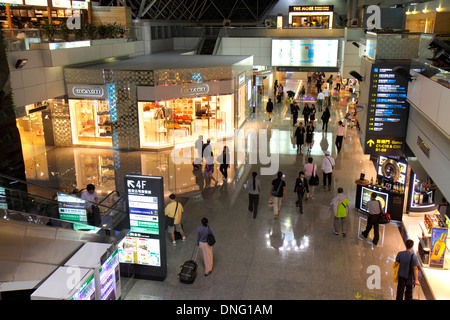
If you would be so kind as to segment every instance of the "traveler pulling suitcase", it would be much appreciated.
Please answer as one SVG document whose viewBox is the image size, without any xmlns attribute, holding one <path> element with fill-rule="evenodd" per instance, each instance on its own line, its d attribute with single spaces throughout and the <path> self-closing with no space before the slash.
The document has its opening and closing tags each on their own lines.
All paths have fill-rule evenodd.
<svg viewBox="0 0 450 320">
<path fill-rule="evenodd" d="M 181 283 L 190 284 L 194 282 L 196 275 L 197 268 L 198 266 L 196 261 L 197 259 L 199 247 L 196 245 L 191 259 L 184 262 L 185 263 L 181 266 L 181 270 L 178 275 Z"/>
</svg>

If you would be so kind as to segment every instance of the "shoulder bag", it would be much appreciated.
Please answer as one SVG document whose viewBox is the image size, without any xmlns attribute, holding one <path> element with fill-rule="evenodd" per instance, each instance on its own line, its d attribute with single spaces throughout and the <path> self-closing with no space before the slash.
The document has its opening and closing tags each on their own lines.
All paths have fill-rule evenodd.
<svg viewBox="0 0 450 320">
<path fill-rule="evenodd" d="M 316 173 L 316 167 L 318 166 L 314 165 L 313 168 L 313 173 L 309 180 L 309 184 L 312 186 L 320 185 L 319 184 L 319 178 L 317 174 Z"/>
<path fill-rule="evenodd" d="M 273 190 L 271 191 L 271 195 L 274 196 L 278 196 L 279 191 L 283 181 L 280 179 L 280 183 L 278 188 L 277 191 Z"/>
<path fill-rule="evenodd" d="M 169 217 L 167 214 L 166 218 L 166 222 L 167 226 L 174 226 L 174 222 L 175 216 L 177 212 L 178 204 L 178 203 L 177 201 L 175 212 L 173 217 Z"/>
<path fill-rule="evenodd" d="M 213 246 L 216 242 L 216 241 L 215 237 L 211 231 L 210 227 L 208 226 L 209 233 L 208 234 L 207 238 L 207 242 L 209 246 Z"/>
</svg>

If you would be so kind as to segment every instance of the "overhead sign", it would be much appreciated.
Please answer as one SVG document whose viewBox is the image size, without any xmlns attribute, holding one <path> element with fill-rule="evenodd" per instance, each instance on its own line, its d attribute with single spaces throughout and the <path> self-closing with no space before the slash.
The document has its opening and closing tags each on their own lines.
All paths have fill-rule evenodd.
<svg viewBox="0 0 450 320">
<path fill-rule="evenodd" d="M 328 6 L 289 6 L 289 12 L 329 12 L 334 10 L 334 6 L 330 5 Z"/>
<path fill-rule="evenodd" d="M 402 155 L 404 146 L 404 139 L 399 139 L 391 137 L 385 138 L 387 137 L 381 138 L 383 139 L 377 138 L 372 138 L 372 137 L 365 141 L 365 146 L 364 153 L 374 155 L 381 155 L 400 156 Z"/>
<path fill-rule="evenodd" d="M 195 85 L 182 86 L 181 91 L 181 93 L 183 97 L 187 97 L 201 95 L 205 95 L 209 92 L 209 88 L 208 84 L 193 84 Z"/>
<path fill-rule="evenodd" d="M 364 153 L 375 155 L 380 155 L 401 156 L 404 147 L 408 120 L 409 108 L 409 104 L 407 101 L 407 95 L 408 81 L 396 74 L 393 70 L 394 67 L 399 66 L 409 70 L 409 64 L 392 62 L 390 63 L 376 63 L 372 65 L 372 73 L 370 83 L 366 132 L 366 139 Z"/>
<path fill-rule="evenodd" d="M 125 184 L 127 196 L 127 207 L 129 219 L 129 232 L 119 245 L 119 259 L 122 264 L 126 265 L 121 268 L 123 276 L 131 276 L 130 271 L 126 264 L 133 264 L 134 268 L 133 275 L 138 278 L 151 279 L 164 279 L 166 275 L 165 232 L 164 196 L 163 181 L 163 177 L 151 176 L 127 175 L 125 178 Z"/>
<path fill-rule="evenodd" d="M 71 98 L 88 98 L 86 99 L 92 98 L 106 100 L 108 97 L 107 91 L 107 87 L 103 85 L 86 85 L 68 84 L 67 87 L 68 97 Z"/>
</svg>

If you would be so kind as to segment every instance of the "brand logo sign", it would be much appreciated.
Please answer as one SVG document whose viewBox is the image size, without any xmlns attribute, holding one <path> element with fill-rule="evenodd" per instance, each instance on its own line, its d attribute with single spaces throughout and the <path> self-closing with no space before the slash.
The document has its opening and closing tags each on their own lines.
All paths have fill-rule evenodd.
<svg viewBox="0 0 450 320">
<path fill-rule="evenodd" d="M 203 95 L 208 93 L 209 91 L 209 86 L 206 84 L 201 84 L 197 85 L 184 86 L 181 88 L 181 92 L 182 96 L 188 96 Z"/>
<path fill-rule="evenodd" d="M 68 91 L 70 96 L 74 98 L 80 98 L 78 97 L 87 98 L 96 98 L 101 99 L 106 98 L 107 89 L 102 86 L 74 85 L 71 86 L 69 85 L 70 86 Z"/>
</svg>

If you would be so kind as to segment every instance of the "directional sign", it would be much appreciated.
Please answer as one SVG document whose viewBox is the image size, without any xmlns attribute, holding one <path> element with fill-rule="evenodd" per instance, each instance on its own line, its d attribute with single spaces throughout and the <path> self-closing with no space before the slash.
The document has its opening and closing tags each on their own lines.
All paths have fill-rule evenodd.
<svg viewBox="0 0 450 320">
<path fill-rule="evenodd" d="M 127 175 L 125 178 L 125 183 L 127 195 L 127 206 L 129 217 L 129 233 L 119 245 L 119 258 L 121 263 L 125 265 L 130 263 L 134 265 L 133 274 L 136 278 L 155 279 L 164 279 L 167 271 L 166 262 L 165 239 L 166 234 L 165 229 L 164 198 L 163 177 L 149 176 Z M 121 266 L 122 276 L 131 276 L 129 267 Z"/>
<path fill-rule="evenodd" d="M 380 139 L 380 138 L 369 139 L 365 144 L 364 153 L 374 155 L 383 155 L 398 156 L 402 156 L 402 151 L 404 147 L 404 139 L 400 139 L 393 137 L 384 137 Z"/>
</svg>

